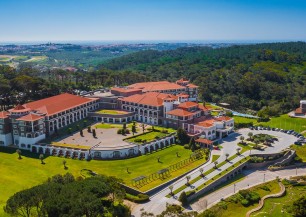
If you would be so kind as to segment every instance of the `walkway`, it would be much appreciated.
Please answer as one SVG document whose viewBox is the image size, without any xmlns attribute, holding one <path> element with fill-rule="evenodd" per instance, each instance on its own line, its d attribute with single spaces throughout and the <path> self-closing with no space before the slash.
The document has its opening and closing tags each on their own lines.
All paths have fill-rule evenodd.
<svg viewBox="0 0 306 217">
<path fill-rule="evenodd" d="M 275 194 L 273 194 L 267 195 L 260 199 L 259 204 L 259 206 L 251 210 L 246 213 L 246 217 L 250 217 L 251 214 L 255 212 L 261 210 L 264 205 L 264 203 L 265 199 L 270 198 L 275 198 L 280 197 L 284 195 L 286 189 L 284 185 L 280 182 L 279 181 L 279 185 L 281 189 L 279 190 L 281 191 Z"/>
<path fill-rule="evenodd" d="M 217 161 L 220 163 L 226 160 L 225 154 L 228 153 L 230 157 L 236 154 L 237 143 L 240 142 L 240 136 L 245 136 L 243 137 L 248 138 L 248 133 L 253 131 L 253 134 L 265 133 L 277 137 L 279 141 L 275 142 L 272 147 L 268 147 L 263 151 L 256 150 L 252 150 L 252 154 L 263 153 L 277 153 L 284 149 L 288 147 L 296 141 L 296 137 L 291 135 L 276 131 L 258 130 L 241 129 L 236 133 L 231 133 L 228 137 L 224 138 L 220 145 L 222 146 L 221 155 Z M 178 198 L 181 192 L 177 194 L 170 198 L 165 197 L 170 193 L 169 186 L 167 186 L 158 193 L 150 197 L 150 201 L 144 204 L 140 204 L 133 209 L 132 212 L 134 216 L 141 216 L 142 210 L 154 213 L 155 215 L 159 214 L 166 209 L 166 203 L 174 203 L 179 204 Z M 192 185 L 184 189 L 184 191 L 189 191 L 196 188 L 222 171 L 228 168 L 233 164 L 250 155 L 249 151 L 242 154 L 231 161 L 225 164 L 217 170 L 215 170 L 202 179 L 199 180 Z M 204 169 L 203 173 L 204 173 L 214 167 L 213 163 L 209 162 L 187 174 L 191 177 L 190 181 L 194 179 L 200 175 L 200 168 Z M 182 186 L 186 184 L 186 176 L 176 181 L 173 185 L 173 190 L 177 189 Z M 196 211 L 204 209 L 194 207 Z M 218 201 L 221 199 L 219 197 Z"/>
</svg>

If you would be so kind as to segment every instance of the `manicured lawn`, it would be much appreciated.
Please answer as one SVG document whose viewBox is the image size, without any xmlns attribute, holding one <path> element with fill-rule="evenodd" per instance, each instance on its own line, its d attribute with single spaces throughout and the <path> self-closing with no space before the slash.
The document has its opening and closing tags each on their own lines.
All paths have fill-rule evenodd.
<svg viewBox="0 0 306 217">
<path fill-rule="evenodd" d="M 109 114 L 116 115 L 123 114 L 127 114 L 127 112 L 115 110 L 99 110 L 101 111 L 97 111 L 97 113 L 102 114 Z"/>
<path fill-rule="evenodd" d="M 212 158 L 212 162 L 214 162 L 221 156 L 219 155 L 213 155 Z"/>
<path fill-rule="evenodd" d="M 138 143 L 142 144 L 143 142 L 142 141 L 145 140 L 148 142 L 155 140 L 157 136 L 158 137 L 161 138 L 167 136 L 168 134 L 156 131 L 152 131 L 152 132 L 147 133 L 139 135 L 140 136 L 136 136 L 132 138 L 127 138 L 127 141 L 131 142 Z M 139 140 L 143 140 L 140 142 L 137 142 Z"/>
<path fill-rule="evenodd" d="M 235 123 L 253 123 L 254 125 L 257 124 L 257 119 L 243 117 L 237 116 L 233 116 L 233 117 L 235 121 Z"/>
<path fill-rule="evenodd" d="M 271 118 L 272 119 L 268 122 L 261 122 L 256 125 L 268 126 L 278 128 L 285 129 L 289 130 L 292 129 L 298 132 L 302 132 L 302 131 L 306 130 L 306 120 L 302 118 L 291 118 L 287 114 L 283 115 L 279 116 L 281 117 Z"/>
<path fill-rule="evenodd" d="M 95 128 L 107 129 L 114 128 L 122 128 L 123 126 L 123 124 L 119 124 L 103 123 L 98 123 L 100 124 L 96 124 L 92 127 Z M 127 128 L 131 129 L 132 123 L 128 124 L 127 123 Z"/>
<path fill-rule="evenodd" d="M 300 146 L 302 145 L 292 145 L 292 147 L 295 151 L 296 149 L 296 152 L 297 156 L 301 158 L 303 162 L 306 162 L 306 145 Z"/>
<path fill-rule="evenodd" d="M 287 207 L 293 203 L 291 202 L 297 199 L 301 196 L 306 194 L 306 186 L 288 186 L 286 189 L 286 195 L 282 197 L 278 198 L 272 198 L 265 200 L 265 202 L 264 206 L 260 211 L 256 212 L 252 215 L 250 216 L 255 217 L 263 217 L 267 216 L 272 217 L 292 217 L 292 215 L 291 214 L 287 212 L 286 207 Z M 283 214 L 282 212 L 283 209 Z"/>
<path fill-rule="evenodd" d="M 237 197 L 237 194 L 236 194 L 219 203 L 211 208 L 209 209 L 212 211 L 219 217 L 233 217 L 231 216 L 240 217 L 245 217 L 247 211 L 248 211 L 254 208 L 258 205 L 257 203 L 253 205 L 246 207 L 244 207 L 240 202 L 234 203 L 233 198 Z M 266 195 L 271 194 L 277 193 L 281 190 L 276 180 L 262 184 L 253 187 L 249 190 L 255 191 L 262 197 Z M 267 191 L 261 188 L 265 186 L 269 187 L 270 191 Z M 270 215 L 265 215 L 268 216 Z"/>
<path fill-rule="evenodd" d="M 51 176 L 58 174 L 63 174 L 69 172 L 76 176 L 81 176 L 81 170 L 86 169 L 91 170 L 95 173 L 115 176 L 122 179 L 126 184 L 131 185 L 131 180 L 139 176 L 151 174 L 185 159 L 189 158 L 192 152 L 179 145 L 175 145 L 151 154 L 129 159 L 121 160 L 98 161 L 94 160 L 90 161 L 83 161 L 57 157 L 48 157 L 44 160 L 46 164 L 42 165 L 37 155 L 32 155 L 37 158 L 29 157 L 25 157 L 21 160 L 18 160 L 18 157 L 14 150 L 12 153 L 4 153 L 2 148 L 0 151 L 0 162 L 1 168 L 0 191 L 0 216 L 3 216 L 3 212 L 2 207 L 10 196 L 19 191 L 39 184 L 47 180 Z M 158 179 L 151 183 L 140 188 L 141 191 L 145 191 L 192 169 L 204 163 L 206 160 L 203 158 L 188 165 L 170 174 L 170 176 L 163 180 Z M 65 170 L 62 163 L 64 159 L 66 160 L 68 169 Z M 160 162 L 159 164 L 156 157 L 160 157 Z M 179 157 L 175 156 L 177 151 L 179 153 Z M 129 173 L 127 173 L 127 168 L 129 168 Z"/>
<path fill-rule="evenodd" d="M 254 126 L 269 126 L 273 128 L 278 128 L 290 130 L 292 129 L 296 131 L 297 132 L 301 132 L 305 130 L 306 130 L 306 120 L 302 118 L 292 118 L 290 117 L 286 114 L 285 114 L 278 117 L 274 117 L 272 118 L 267 122 L 257 122 L 257 119 L 253 119 L 249 118 L 234 116 L 235 123 L 253 123 Z"/>
</svg>

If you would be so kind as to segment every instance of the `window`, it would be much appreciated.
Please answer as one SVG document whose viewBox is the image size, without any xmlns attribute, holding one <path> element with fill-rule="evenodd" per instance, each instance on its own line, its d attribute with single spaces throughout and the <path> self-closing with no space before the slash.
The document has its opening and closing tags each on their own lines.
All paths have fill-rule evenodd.
<svg viewBox="0 0 306 217">
<path fill-rule="evenodd" d="M 25 134 L 23 133 L 22 132 L 20 136 L 22 137 L 25 137 Z"/>
<path fill-rule="evenodd" d="M 0 125 L 0 129 L 3 129 L 3 125 Z"/>
<path fill-rule="evenodd" d="M 14 135 L 18 135 L 18 130 L 15 130 L 13 131 Z"/>
<path fill-rule="evenodd" d="M 13 129 L 14 127 L 16 130 L 17 126 L 18 125 L 13 125 Z"/>
<path fill-rule="evenodd" d="M 0 119 L 0 123 L 4 123 L 4 119 Z"/>
</svg>

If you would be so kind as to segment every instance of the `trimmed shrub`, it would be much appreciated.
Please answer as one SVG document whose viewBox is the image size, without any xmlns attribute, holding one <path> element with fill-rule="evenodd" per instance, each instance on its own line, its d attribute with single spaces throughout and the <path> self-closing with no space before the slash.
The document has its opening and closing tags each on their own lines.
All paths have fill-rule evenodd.
<svg viewBox="0 0 306 217">
<path fill-rule="evenodd" d="M 138 143 L 142 142 L 142 139 L 136 139 L 133 141 L 138 142 L 140 142 Z"/>
<path fill-rule="evenodd" d="M 122 134 L 123 130 L 124 129 L 118 129 L 117 132 L 117 134 Z"/>
<path fill-rule="evenodd" d="M 126 193 L 125 197 L 126 199 L 136 203 L 143 203 L 149 201 L 149 196 L 145 194 L 138 194 L 137 196 L 130 194 Z"/>
<path fill-rule="evenodd" d="M 184 147 L 186 149 L 190 149 L 189 145 L 187 144 L 185 144 Z"/>
<path fill-rule="evenodd" d="M 189 205 L 188 204 L 187 196 L 185 191 L 183 191 L 180 195 L 178 200 L 182 203 L 183 206 Z"/>
</svg>

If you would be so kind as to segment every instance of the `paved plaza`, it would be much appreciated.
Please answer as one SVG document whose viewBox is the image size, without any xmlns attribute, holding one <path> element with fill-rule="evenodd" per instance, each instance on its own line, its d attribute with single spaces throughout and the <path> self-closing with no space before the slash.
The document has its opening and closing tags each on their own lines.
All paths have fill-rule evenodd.
<svg viewBox="0 0 306 217">
<path fill-rule="evenodd" d="M 71 135 L 56 141 L 55 142 L 67 144 L 77 145 L 84 146 L 89 146 L 96 150 L 112 150 L 121 149 L 124 147 L 126 148 L 135 146 L 127 142 L 123 141 L 124 138 L 132 136 L 132 133 L 125 136 L 121 135 L 122 134 L 117 134 L 117 130 L 120 128 L 113 128 L 107 129 L 95 128 L 93 125 L 92 129 L 95 129 L 96 133 L 96 137 L 94 138 L 92 134 L 87 131 L 87 128 L 83 129 L 83 138 L 80 134 L 80 132 L 77 132 Z"/>
</svg>

